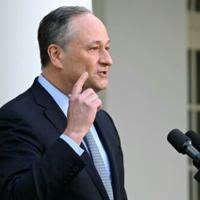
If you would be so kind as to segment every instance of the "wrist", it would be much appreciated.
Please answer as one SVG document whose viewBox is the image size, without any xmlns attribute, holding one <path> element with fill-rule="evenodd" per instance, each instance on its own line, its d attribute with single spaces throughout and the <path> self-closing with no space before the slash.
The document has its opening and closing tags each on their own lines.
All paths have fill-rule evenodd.
<svg viewBox="0 0 200 200">
<path fill-rule="evenodd" d="M 63 134 L 67 135 L 69 137 L 79 145 L 80 145 L 82 141 L 84 136 L 82 136 L 83 134 L 78 133 L 74 131 L 68 130 L 70 129 L 65 129 L 65 130 Z"/>
</svg>

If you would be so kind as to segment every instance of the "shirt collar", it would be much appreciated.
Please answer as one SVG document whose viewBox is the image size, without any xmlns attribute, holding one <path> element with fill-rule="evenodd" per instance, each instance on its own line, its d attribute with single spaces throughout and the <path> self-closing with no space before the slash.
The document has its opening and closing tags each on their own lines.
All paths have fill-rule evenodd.
<svg viewBox="0 0 200 200">
<path fill-rule="evenodd" d="M 67 116 L 67 113 L 69 105 L 69 98 L 63 93 L 52 84 L 41 74 L 38 78 L 38 81 L 42 86 L 52 97 L 55 101 L 66 116 Z"/>
</svg>

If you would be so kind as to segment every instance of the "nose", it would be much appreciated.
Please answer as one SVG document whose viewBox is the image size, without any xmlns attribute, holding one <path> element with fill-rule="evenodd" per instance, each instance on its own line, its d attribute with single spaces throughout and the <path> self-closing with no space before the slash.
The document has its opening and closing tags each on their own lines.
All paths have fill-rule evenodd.
<svg viewBox="0 0 200 200">
<path fill-rule="evenodd" d="M 110 66 L 113 64 L 113 61 L 111 56 L 109 52 L 107 51 L 109 50 L 106 50 L 102 51 L 102 52 L 100 56 L 99 61 L 100 63 L 105 65 Z"/>
</svg>

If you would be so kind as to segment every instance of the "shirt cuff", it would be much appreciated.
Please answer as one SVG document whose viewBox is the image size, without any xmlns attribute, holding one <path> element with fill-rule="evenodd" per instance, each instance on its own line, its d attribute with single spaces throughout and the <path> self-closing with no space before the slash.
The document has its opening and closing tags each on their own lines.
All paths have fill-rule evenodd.
<svg viewBox="0 0 200 200">
<path fill-rule="evenodd" d="M 67 143 L 68 143 L 69 146 L 80 156 L 83 154 L 84 150 L 72 139 L 68 136 L 64 134 L 63 134 L 59 137 L 62 139 Z"/>
</svg>

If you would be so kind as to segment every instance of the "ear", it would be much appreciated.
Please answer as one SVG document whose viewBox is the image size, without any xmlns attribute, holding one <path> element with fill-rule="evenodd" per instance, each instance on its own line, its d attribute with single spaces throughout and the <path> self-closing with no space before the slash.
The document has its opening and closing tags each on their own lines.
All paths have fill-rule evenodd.
<svg viewBox="0 0 200 200">
<path fill-rule="evenodd" d="M 62 59 L 62 58 L 64 54 L 64 52 L 62 48 L 58 45 L 54 44 L 50 44 L 48 47 L 48 51 L 47 49 L 49 57 L 49 58 L 51 62 L 56 68 L 61 68 L 59 69 L 63 68 Z"/>
</svg>

